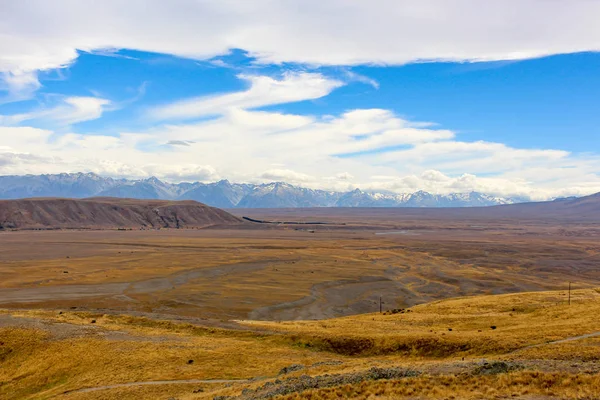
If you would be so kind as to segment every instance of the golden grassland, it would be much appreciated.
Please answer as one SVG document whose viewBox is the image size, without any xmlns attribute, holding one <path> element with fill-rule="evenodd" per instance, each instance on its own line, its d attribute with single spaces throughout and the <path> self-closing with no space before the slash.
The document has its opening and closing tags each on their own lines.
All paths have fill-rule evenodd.
<svg viewBox="0 0 600 400">
<path fill-rule="evenodd" d="M 421 372 L 420 376 L 391 380 L 365 381 L 358 384 L 319 388 L 301 392 L 288 393 L 285 398 L 331 399 L 336 398 L 474 398 L 552 396 L 559 398 L 594 398 L 600 387 L 600 337 L 580 337 L 600 330 L 600 290 L 586 289 L 572 292 L 572 303 L 568 305 L 565 291 L 544 292 L 459 298 L 418 305 L 403 313 L 370 314 L 319 321 L 269 322 L 261 321 L 240 321 L 249 330 L 234 330 L 124 315 L 113 315 L 85 312 L 26 311 L 4 310 L 0 314 L 0 329 L 0 399 L 125 399 L 154 398 L 203 399 L 220 395 L 239 396 L 243 389 L 255 389 L 269 381 L 274 381 L 283 367 L 295 364 L 305 365 L 304 369 L 285 376 L 344 374 L 367 370 L 373 366 L 386 367 L 396 366 Z M 250 379 L 257 380 L 227 383 L 187 382 L 147 386 L 116 387 L 90 392 L 72 392 L 78 389 L 136 382 L 171 380 Z M 489 375 L 475 373 L 483 358 L 519 364 L 518 370 Z"/>
<path fill-rule="evenodd" d="M 463 375 L 427 376 L 399 381 L 387 381 L 365 382 L 358 385 L 348 385 L 332 388 L 311 390 L 277 397 L 281 400 L 302 399 L 311 399 L 318 400 L 348 398 L 356 399 L 375 398 L 385 400 L 404 398 L 461 399 L 527 398 L 531 399 L 540 398 L 547 399 L 552 398 L 589 399 L 598 398 L 598 389 L 600 385 L 600 379 L 599 375 L 570 374 L 557 372 L 553 373 L 546 373 L 534 371 L 510 373 L 500 376 L 467 376 Z"/>
<path fill-rule="evenodd" d="M 571 295 L 571 305 L 567 304 L 568 291 L 520 293 L 494 296 L 458 298 L 414 306 L 410 310 L 394 314 L 389 313 L 362 315 L 323 321 L 287 321 L 283 322 L 247 321 L 242 323 L 257 328 L 285 332 L 294 344 L 349 355 L 380 355 L 401 353 L 407 356 L 424 357 L 439 357 L 505 354 L 525 347 L 585 334 L 600 331 L 600 291 L 596 289 L 574 290 Z M 538 349 L 532 348 L 527 351 L 533 357 Z"/>
<path fill-rule="evenodd" d="M 173 324 L 168 322 L 154 322 L 136 318 L 86 315 L 66 313 L 64 317 L 50 319 L 56 322 L 67 322 L 76 325 L 89 325 L 93 317 L 96 322 L 93 327 L 108 331 L 108 335 L 98 335 L 98 329 L 78 332 L 71 337 L 56 340 L 46 331 L 37 329 L 7 328 L 0 329 L 0 337 L 3 344 L 0 351 L 1 368 L 0 373 L 0 398 L 42 398 L 48 398 L 75 388 L 143 381 L 181 379 L 247 379 L 259 375 L 273 374 L 290 362 L 309 363 L 318 359 L 318 355 L 297 349 L 273 345 L 272 340 L 266 340 L 259 335 Z M 43 313 L 26 313 L 29 317 L 44 318 Z M 110 335 L 111 331 L 124 331 L 126 335 Z"/>
</svg>

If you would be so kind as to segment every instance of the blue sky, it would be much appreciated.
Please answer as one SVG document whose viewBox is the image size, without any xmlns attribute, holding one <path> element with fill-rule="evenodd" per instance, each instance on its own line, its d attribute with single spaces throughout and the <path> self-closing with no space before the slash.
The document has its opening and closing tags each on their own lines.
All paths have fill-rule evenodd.
<svg viewBox="0 0 600 400">
<path fill-rule="evenodd" d="M 85 1 L 52 8 L 40 0 L 29 8 L 8 0 L 0 21 L 0 174 L 46 173 L 88 171 L 117 177 L 142 178 L 154 175 L 170 181 L 212 181 L 224 178 L 239 182 L 282 180 L 303 186 L 339 190 L 382 190 L 401 193 L 425 190 L 438 193 L 480 191 L 501 196 L 528 196 L 535 199 L 600 192 L 600 99 L 600 32 L 590 14 L 600 10 L 599 2 L 578 3 L 556 0 L 549 6 L 540 0 L 524 0 L 510 6 L 462 0 L 450 7 L 443 1 L 409 2 L 376 1 L 370 5 L 336 1 L 306 2 L 307 11 L 297 12 L 292 1 L 246 3 L 181 1 L 178 8 L 150 0 L 141 14 L 135 2 L 111 1 L 100 5 Z"/>
</svg>

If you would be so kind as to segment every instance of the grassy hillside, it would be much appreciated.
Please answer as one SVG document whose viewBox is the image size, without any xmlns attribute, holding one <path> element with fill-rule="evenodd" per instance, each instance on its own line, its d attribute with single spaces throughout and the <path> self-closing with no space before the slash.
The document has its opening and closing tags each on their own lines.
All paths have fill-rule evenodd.
<svg viewBox="0 0 600 400">
<path fill-rule="evenodd" d="M 600 320 L 596 318 L 600 305 L 600 290 L 577 290 L 571 294 L 571 306 L 567 304 L 568 291 L 526 293 L 453 299 L 418 305 L 406 310 L 402 309 L 379 314 L 368 314 L 322 321 L 298 321 L 276 322 L 248 321 L 244 323 L 254 327 L 282 332 L 296 345 L 352 356 L 399 355 L 411 357 L 443 358 L 447 357 L 484 356 L 509 353 L 530 346 L 593 332 L 600 331 Z M 545 352 L 547 347 L 539 348 L 527 350 L 531 353 Z"/>
<path fill-rule="evenodd" d="M 543 292 L 453 299 L 420 305 L 394 313 L 371 314 L 320 321 L 268 322 L 240 321 L 238 325 L 207 326 L 211 321 L 164 321 L 135 316 L 63 311 L 1 311 L 0 316 L 0 399 L 127 399 L 148 398 L 211 399 L 218 395 L 238 398 L 317 398 L 398 398 L 416 396 L 427 398 L 487 398 L 491 397 L 536 398 L 579 398 L 592 397 L 600 385 L 600 336 L 594 336 L 600 329 L 600 289 L 573 291 L 570 307 L 565 291 Z"/>
</svg>

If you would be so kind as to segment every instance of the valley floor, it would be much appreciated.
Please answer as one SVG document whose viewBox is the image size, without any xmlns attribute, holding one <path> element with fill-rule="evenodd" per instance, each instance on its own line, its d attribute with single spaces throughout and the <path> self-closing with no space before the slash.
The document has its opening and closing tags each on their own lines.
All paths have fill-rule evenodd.
<svg viewBox="0 0 600 400">
<path fill-rule="evenodd" d="M 260 399 L 273 398 L 462 398 L 583 399 L 600 397 L 600 276 L 600 233 L 594 223 L 574 222 L 402 218 L 372 210 L 373 214 L 329 216 L 334 226 L 274 226 L 251 228 L 132 231 L 0 231 L 0 399 Z M 288 218 L 287 212 L 256 214 L 259 219 Z M 573 289 L 569 306 L 569 281 Z"/>
<path fill-rule="evenodd" d="M 401 308 L 456 296 L 511 293 L 567 288 L 569 281 L 574 288 L 600 287 L 600 233 L 593 224 L 556 225 L 537 222 L 442 221 L 380 220 L 367 216 L 365 221 L 352 221 L 349 225 L 308 229 L 284 226 L 261 229 L 191 229 L 140 231 L 21 231 L 0 233 L 0 307 L 11 308 L 71 309 L 95 311 L 166 314 L 219 320 L 242 319 L 279 320 L 322 319 L 378 311 L 380 298 L 384 309 Z"/>
</svg>

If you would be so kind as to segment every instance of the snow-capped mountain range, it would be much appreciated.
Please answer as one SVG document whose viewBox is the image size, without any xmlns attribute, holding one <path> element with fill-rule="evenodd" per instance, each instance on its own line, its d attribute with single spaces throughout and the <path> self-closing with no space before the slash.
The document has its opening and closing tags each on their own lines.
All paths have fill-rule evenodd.
<svg viewBox="0 0 600 400">
<path fill-rule="evenodd" d="M 211 183 L 168 183 L 153 177 L 147 179 L 135 180 L 106 178 L 92 173 L 64 173 L 49 175 L 0 176 L 0 199 L 12 199 L 32 197 L 58 197 L 75 198 L 98 197 L 117 197 L 147 199 L 195 200 L 211 206 L 227 208 L 344 207 L 466 207 L 510 204 L 528 201 L 522 198 L 502 198 L 476 192 L 439 195 L 421 191 L 413 193 L 400 194 L 362 191 L 358 189 L 348 192 L 339 192 L 310 189 L 296 186 L 283 182 L 277 182 L 262 184 L 245 184 L 231 183 L 227 180 Z"/>
</svg>

